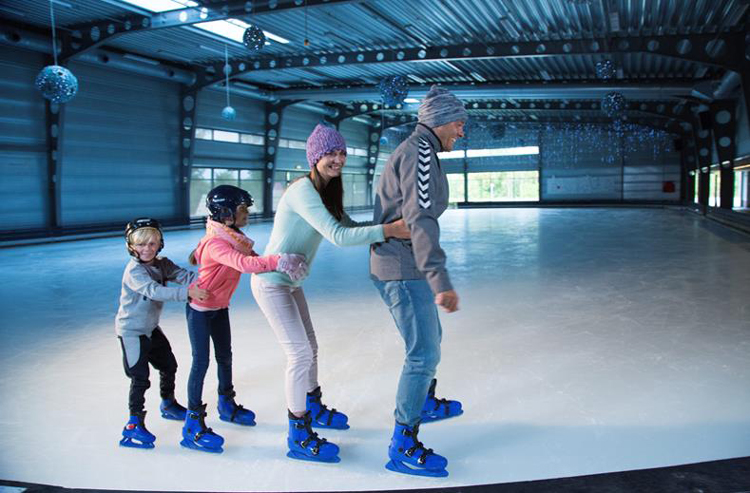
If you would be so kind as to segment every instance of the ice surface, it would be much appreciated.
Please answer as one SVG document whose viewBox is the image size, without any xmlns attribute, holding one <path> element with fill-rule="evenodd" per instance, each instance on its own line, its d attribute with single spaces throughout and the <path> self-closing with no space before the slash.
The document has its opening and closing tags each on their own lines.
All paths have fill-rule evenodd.
<svg viewBox="0 0 750 493">
<path fill-rule="evenodd" d="M 688 213 L 656 209 L 490 209 L 448 211 L 440 221 L 452 279 L 461 299 L 459 313 L 441 316 L 444 328 L 443 357 L 438 373 L 438 395 L 462 400 L 466 413 L 459 418 L 423 426 L 420 439 L 450 460 L 447 480 L 396 475 L 384 469 L 396 386 L 402 359 L 402 341 L 368 277 L 366 247 L 338 248 L 324 242 L 305 286 L 320 345 L 320 376 L 325 402 L 350 414 L 351 430 L 320 433 L 341 446 L 341 463 L 333 465 L 294 461 L 285 457 L 286 413 L 283 390 L 284 356 L 252 298 L 245 275 L 231 306 L 236 400 L 257 413 L 258 426 L 248 429 L 217 420 L 215 363 L 209 368 L 204 397 L 209 404 L 208 424 L 227 439 L 223 455 L 212 455 L 180 448 L 180 423 L 159 418 L 156 373 L 147 396 L 147 426 L 157 436 L 156 449 L 143 451 L 118 447 L 120 432 L 127 419 L 127 388 L 113 322 L 127 253 L 120 237 L 0 250 L 0 478 L 72 487 L 155 490 L 272 491 L 391 489 L 497 483 L 653 467 L 750 455 L 750 239 Z M 167 304 L 161 324 L 178 358 L 178 398 L 185 405 L 190 352 L 182 303 Z M 167 232 L 164 254 L 183 266 L 201 231 Z M 267 243 L 271 227 L 267 222 L 246 229 L 261 249 Z"/>
</svg>

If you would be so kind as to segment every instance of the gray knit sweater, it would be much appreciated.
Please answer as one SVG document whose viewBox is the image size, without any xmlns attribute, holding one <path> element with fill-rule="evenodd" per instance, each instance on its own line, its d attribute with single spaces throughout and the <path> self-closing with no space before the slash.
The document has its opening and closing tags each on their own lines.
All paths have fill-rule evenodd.
<svg viewBox="0 0 750 493">
<path fill-rule="evenodd" d="M 150 336 L 152 332 L 158 325 L 164 301 L 188 301 L 188 286 L 196 277 L 196 273 L 179 267 L 167 258 L 158 256 L 151 265 L 145 265 L 132 258 L 128 263 L 123 274 L 119 308 L 116 317 L 115 326 L 117 335 L 125 337 L 145 335 Z M 168 287 L 167 281 L 178 283 L 180 286 Z"/>
<path fill-rule="evenodd" d="M 428 127 L 418 124 L 415 130 L 391 155 L 379 180 L 374 210 L 374 223 L 387 223 L 401 218 L 405 220 L 411 231 L 411 240 L 390 239 L 370 246 L 370 276 L 381 281 L 391 280 L 426 279 L 435 294 L 453 289 L 445 266 L 446 256 L 439 243 L 440 231 L 437 218 L 447 209 L 449 195 L 448 182 L 437 155 L 442 148 L 439 138 Z"/>
</svg>

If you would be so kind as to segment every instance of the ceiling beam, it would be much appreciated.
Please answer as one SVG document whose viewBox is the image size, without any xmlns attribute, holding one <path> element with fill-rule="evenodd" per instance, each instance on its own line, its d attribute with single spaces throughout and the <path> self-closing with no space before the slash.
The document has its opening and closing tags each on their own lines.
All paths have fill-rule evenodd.
<svg viewBox="0 0 750 493">
<path fill-rule="evenodd" d="M 744 50 L 735 49 L 736 46 L 744 46 L 744 38 L 742 33 L 729 32 L 716 34 L 694 34 L 682 36 L 630 36 L 626 37 L 530 42 L 467 43 L 423 48 L 419 47 L 396 49 L 343 51 L 327 53 L 304 53 L 285 56 L 230 59 L 231 77 L 254 71 L 267 70 L 282 70 L 287 68 L 332 67 L 350 65 L 404 62 L 454 61 L 484 59 L 546 57 L 565 55 L 600 55 L 604 57 L 619 53 L 651 53 L 736 70 L 742 65 Z M 224 61 L 218 61 L 199 70 L 199 86 L 211 85 L 224 76 Z"/>
<path fill-rule="evenodd" d="M 611 92 L 619 92 L 628 100 L 640 101 L 645 100 L 667 101 L 691 96 L 695 83 L 685 82 L 676 83 L 666 82 L 661 84 L 585 83 L 490 84 L 456 85 L 447 84 L 441 85 L 459 98 L 472 100 L 481 99 L 553 100 L 599 99 Z M 283 89 L 273 93 L 280 99 L 292 99 L 326 101 L 379 101 L 381 98 L 378 86 L 371 86 L 312 89 Z M 424 85 L 414 85 L 409 87 L 409 97 L 418 98 L 424 97 L 430 88 Z"/>
<path fill-rule="evenodd" d="M 113 19 L 102 19 L 65 27 L 68 32 L 62 38 L 61 61 L 67 61 L 89 50 L 100 46 L 117 37 L 130 33 L 185 26 L 205 22 L 269 14 L 303 8 L 311 8 L 362 1 L 363 0 L 278 0 L 261 3 L 244 0 L 226 0 L 195 7 L 150 14 L 132 14 Z"/>
</svg>

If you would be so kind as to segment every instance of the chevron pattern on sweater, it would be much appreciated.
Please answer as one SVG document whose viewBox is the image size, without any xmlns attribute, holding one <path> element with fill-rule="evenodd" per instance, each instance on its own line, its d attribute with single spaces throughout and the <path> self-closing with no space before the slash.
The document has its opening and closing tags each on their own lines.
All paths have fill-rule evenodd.
<svg viewBox="0 0 750 493">
<path fill-rule="evenodd" d="M 431 204 L 429 193 L 431 155 L 431 147 L 426 139 L 419 139 L 417 179 L 418 195 L 418 201 L 420 208 L 425 209 L 430 208 Z"/>
</svg>

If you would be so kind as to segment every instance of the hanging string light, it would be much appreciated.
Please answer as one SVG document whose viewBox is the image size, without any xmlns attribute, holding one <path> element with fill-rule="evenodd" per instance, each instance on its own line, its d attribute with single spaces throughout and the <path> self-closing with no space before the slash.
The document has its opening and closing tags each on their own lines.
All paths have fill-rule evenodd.
<svg viewBox="0 0 750 493">
<path fill-rule="evenodd" d="M 305 0 L 304 7 L 304 45 L 306 47 L 310 45 L 310 41 L 308 37 L 308 15 L 307 0 Z"/>
<path fill-rule="evenodd" d="M 224 107 L 221 113 L 222 118 L 226 120 L 231 121 L 235 120 L 236 116 L 236 112 L 234 108 L 230 104 L 229 76 L 231 71 L 231 67 L 228 62 L 228 53 L 227 46 L 225 43 L 225 63 L 224 67 L 226 94 L 226 107 Z"/>
<path fill-rule="evenodd" d="M 54 1 L 50 0 L 50 13 L 52 32 L 52 46 L 54 65 L 46 66 L 40 71 L 35 80 L 35 86 L 42 94 L 47 99 L 55 103 L 66 103 L 73 99 L 77 93 L 78 89 L 78 81 L 71 71 L 62 66 L 58 65 L 56 41 L 56 35 L 53 2 Z"/>
<path fill-rule="evenodd" d="M 378 85 L 378 86 L 383 103 L 389 106 L 395 106 L 403 103 L 408 95 L 408 83 L 405 77 L 399 76 L 389 76 L 382 80 Z"/>
</svg>

